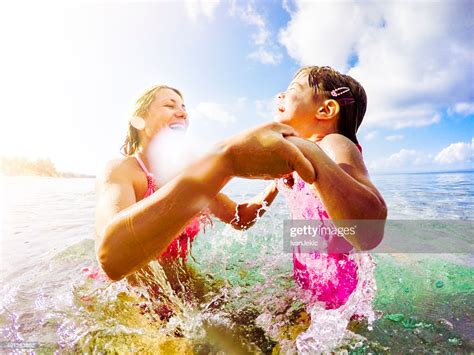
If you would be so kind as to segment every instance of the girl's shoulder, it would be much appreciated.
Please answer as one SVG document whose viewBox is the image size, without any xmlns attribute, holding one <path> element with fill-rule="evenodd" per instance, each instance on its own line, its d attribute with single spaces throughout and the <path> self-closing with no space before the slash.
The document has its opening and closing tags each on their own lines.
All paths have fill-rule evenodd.
<svg viewBox="0 0 474 355">
<path fill-rule="evenodd" d="M 361 152 L 360 148 L 356 144 L 346 137 L 340 134 L 336 133 L 332 133 L 327 135 L 321 140 L 317 144 L 324 150 L 329 150 L 336 154 L 338 153 L 353 154 L 359 156 Z"/>
<path fill-rule="evenodd" d="M 351 144 L 355 146 L 355 145 L 352 141 L 343 135 L 338 133 L 332 133 L 323 137 L 319 142 L 320 145 L 323 144 L 329 145 L 334 144 L 344 144 L 342 145 Z"/>
</svg>

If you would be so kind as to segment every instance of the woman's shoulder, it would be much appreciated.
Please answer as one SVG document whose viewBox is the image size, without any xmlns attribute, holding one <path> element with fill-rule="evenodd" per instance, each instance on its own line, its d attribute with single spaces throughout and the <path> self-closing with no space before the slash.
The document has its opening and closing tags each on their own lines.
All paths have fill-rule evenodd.
<svg viewBox="0 0 474 355">
<path fill-rule="evenodd" d="M 114 159 L 107 162 L 103 170 L 101 175 L 102 179 L 106 181 L 111 180 L 124 180 L 124 179 L 133 181 L 137 177 L 139 176 L 141 171 L 134 157 L 127 156 Z"/>
<path fill-rule="evenodd" d="M 110 160 L 105 166 L 101 174 L 98 175 L 96 181 L 96 189 L 99 191 L 110 186 L 133 186 L 136 196 L 143 196 L 148 188 L 148 182 L 147 177 L 142 170 L 134 157 L 123 157 Z"/>
</svg>

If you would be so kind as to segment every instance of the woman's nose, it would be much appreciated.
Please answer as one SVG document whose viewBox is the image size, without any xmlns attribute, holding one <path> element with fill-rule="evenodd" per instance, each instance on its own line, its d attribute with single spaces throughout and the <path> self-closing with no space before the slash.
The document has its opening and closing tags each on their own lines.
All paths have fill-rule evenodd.
<svg viewBox="0 0 474 355">
<path fill-rule="evenodd" d="M 283 99 L 285 97 L 285 93 L 284 92 L 280 92 L 277 96 L 278 99 Z"/>
<path fill-rule="evenodd" d="M 179 111 L 178 109 L 177 116 L 184 119 L 187 119 L 188 115 L 185 109 L 180 109 Z"/>
</svg>

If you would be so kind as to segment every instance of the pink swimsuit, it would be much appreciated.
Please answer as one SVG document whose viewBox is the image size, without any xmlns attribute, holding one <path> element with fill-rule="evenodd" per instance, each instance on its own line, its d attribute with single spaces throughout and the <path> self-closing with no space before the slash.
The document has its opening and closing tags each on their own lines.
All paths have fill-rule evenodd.
<svg viewBox="0 0 474 355">
<path fill-rule="evenodd" d="M 353 247 L 346 241 L 333 237 L 332 242 L 337 240 L 337 244 L 329 242 L 328 250 L 343 250 L 348 252 L 332 253 L 322 253 L 318 252 L 302 253 L 300 248 L 294 248 L 293 253 L 294 279 L 303 289 L 311 291 L 316 298 L 325 305 L 325 309 L 335 309 L 345 304 L 349 297 L 357 287 L 357 263 L 348 257 L 348 253 Z M 294 184 L 290 187 L 281 180 L 277 181 L 279 189 L 286 197 L 293 219 L 306 220 L 319 220 L 323 225 L 330 225 L 329 216 L 322 203 L 315 193 L 297 174 L 293 173 Z"/>
<path fill-rule="evenodd" d="M 180 234 L 168 247 L 167 250 L 159 257 L 171 257 L 172 259 L 181 258 L 186 261 L 187 254 L 192 242 L 200 230 L 200 218 L 196 216 L 191 222 Z M 147 176 L 148 183 L 148 187 L 144 197 L 145 198 L 149 196 L 155 192 L 159 188 L 157 188 L 153 174 L 148 170 L 139 156 L 135 155 L 135 157 L 138 163 Z"/>
<path fill-rule="evenodd" d="M 347 253 L 339 253 L 301 252 L 299 247 L 293 250 L 293 267 L 295 281 L 305 290 L 310 290 L 317 300 L 324 303 L 326 309 L 335 309 L 344 304 L 355 289 L 357 285 L 357 265 L 354 261 L 349 259 Z M 329 222 L 329 217 L 322 203 L 309 186 L 294 173 L 294 183 L 291 188 L 282 182 L 278 182 L 279 190 L 283 192 L 287 200 L 291 210 L 292 218 L 300 220 L 318 220 L 327 225 Z"/>
</svg>

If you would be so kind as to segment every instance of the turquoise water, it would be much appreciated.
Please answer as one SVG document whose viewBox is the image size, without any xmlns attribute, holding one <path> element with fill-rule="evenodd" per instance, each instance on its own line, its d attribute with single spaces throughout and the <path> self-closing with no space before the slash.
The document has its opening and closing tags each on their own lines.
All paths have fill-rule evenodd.
<svg viewBox="0 0 474 355">
<path fill-rule="evenodd" d="M 189 263 L 172 270 L 164 270 L 155 264 L 152 277 L 161 288 L 160 302 L 142 287 L 131 288 L 124 282 L 111 284 L 86 278 L 80 269 L 94 266 L 93 237 L 94 181 L 85 179 L 5 178 L 2 185 L 3 203 L 2 208 L 0 345 L 14 342 L 49 352 L 55 349 L 85 352 L 115 352 L 138 351 L 176 353 L 216 353 L 220 351 L 231 353 L 295 353 L 297 337 L 309 328 L 311 300 L 293 281 L 291 255 L 282 252 L 282 223 L 289 215 L 284 199 L 278 198 L 267 213 L 249 232 L 238 232 L 218 222 L 197 237 Z M 375 254 L 375 276 L 377 290 L 373 306 L 378 317 L 370 327 L 365 320 L 353 321 L 333 350 L 337 352 L 366 353 L 400 353 L 415 352 L 465 353 L 474 351 L 473 314 L 474 258 L 472 254 Z M 450 219 L 473 220 L 473 172 L 391 175 L 372 176 L 389 205 L 389 219 Z M 265 186 L 265 182 L 238 180 L 228 186 L 225 191 L 238 201 L 252 196 Z M 159 320 L 163 303 L 174 312 L 168 321 Z M 168 286 L 178 279 L 182 288 Z M 136 295 L 141 289 L 142 297 Z"/>
</svg>

